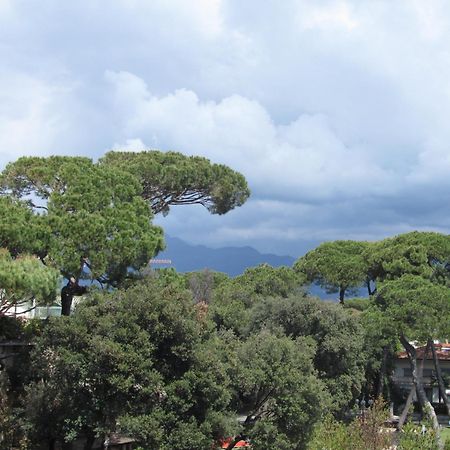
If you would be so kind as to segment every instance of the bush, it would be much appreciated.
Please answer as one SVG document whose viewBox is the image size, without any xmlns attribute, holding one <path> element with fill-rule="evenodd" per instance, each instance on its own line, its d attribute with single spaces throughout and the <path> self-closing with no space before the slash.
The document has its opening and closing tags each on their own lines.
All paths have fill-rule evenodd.
<svg viewBox="0 0 450 450">
<path fill-rule="evenodd" d="M 384 401 L 381 399 L 377 399 L 371 408 L 363 412 L 365 413 L 348 424 L 337 421 L 331 417 L 326 418 L 315 430 L 313 436 L 308 445 L 308 450 L 383 450 L 387 448 L 391 445 L 391 435 L 383 431 L 383 426 L 388 414 Z"/>
<path fill-rule="evenodd" d="M 398 450 L 436 450 L 436 435 L 430 424 L 424 428 L 422 424 L 414 424 L 410 423 L 405 425 L 400 433 L 398 448 Z"/>
</svg>

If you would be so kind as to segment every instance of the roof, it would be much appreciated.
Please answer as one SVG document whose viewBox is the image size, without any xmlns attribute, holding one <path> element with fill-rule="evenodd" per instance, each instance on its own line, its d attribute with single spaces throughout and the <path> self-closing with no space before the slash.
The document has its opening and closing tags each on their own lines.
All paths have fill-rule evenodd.
<svg viewBox="0 0 450 450">
<path fill-rule="evenodd" d="M 121 436 L 115 436 L 111 438 L 110 441 L 109 445 L 116 445 L 132 443 L 136 442 L 136 440 L 132 438 Z"/>
<path fill-rule="evenodd" d="M 450 361 L 450 343 L 439 343 L 434 345 L 436 350 L 437 358 L 444 361 Z M 416 348 L 417 355 L 417 359 L 423 359 L 424 353 L 427 346 L 421 346 Z M 397 359 L 407 359 L 408 357 L 406 350 L 396 354 Z M 427 354 L 426 360 L 432 360 L 433 358 L 431 348 Z"/>
<path fill-rule="evenodd" d="M 233 448 L 249 448 L 250 446 L 250 444 L 246 441 L 244 440 L 240 440 L 235 444 Z M 221 449 L 226 449 L 231 442 L 232 442 L 232 438 L 226 438 L 222 443 Z"/>
</svg>

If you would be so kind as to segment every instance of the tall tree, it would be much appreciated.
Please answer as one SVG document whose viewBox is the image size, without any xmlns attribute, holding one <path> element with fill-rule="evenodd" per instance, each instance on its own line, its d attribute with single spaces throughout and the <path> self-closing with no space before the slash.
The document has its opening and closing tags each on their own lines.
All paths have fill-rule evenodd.
<svg viewBox="0 0 450 450">
<path fill-rule="evenodd" d="M 151 224 L 152 213 L 145 201 L 141 198 L 141 187 L 137 179 L 128 173 L 116 168 L 99 167 L 87 158 L 53 156 L 48 158 L 21 158 L 7 166 L 0 178 L 3 206 L 0 210 L 0 241 L 16 257 L 25 251 L 34 253 L 47 266 L 57 268 L 66 279 L 73 277 L 77 283 L 86 265 L 90 267 L 90 276 L 115 286 L 130 273 L 130 268 L 138 269 L 163 246 L 162 229 Z M 21 236 L 15 229 L 25 231 Z M 11 216 L 17 219 L 13 224 Z"/>
<path fill-rule="evenodd" d="M 360 287 L 365 283 L 369 283 L 368 288 L 370 293 L 370 284 L 367 279 L 367 265 L 364 257 L 364 253 L 370 245 L 368 242 L 346 241 L 333 241 L 324 243 L 297 260 L 294 266 L 295 270 L 306 275 L 307 278 L 310 283 L 316 282 L 329 293 L 339 292 L 339 303 L 344 303 L 345 295 L 351 290 Z"/>
<path fill-rule="evenodd" d="M 208 159 L 196 156 L 188 156 L 175 152 L 145 151 L 137 153 L 111 151 L 98 161 L 101 167 L 118 167 L 131 173 L 141 182 L 143 198 L 149 202 L 154 213 L 168 214 L 171 205 L 196 204 L 201 204 L 214 214 L 224 214 L 237 206 L 244 204 L 250 194 L 245 178 L 239 173 L 224 165 L 211 163 Z"/>
<path fill-rule="evenodd" d="M 424 411 L 429 417 L 437 433 L 439 427 L 434 410 L 426 396 L 421 377 L 418 371 L 417 352 L 411 341 L 426 342 L 430 339 L 442 338 L 450 333 L 450 290 L 446 287 L 432 282 L 417 275 L 406 274 L 394 280 L 387 281 L 380 286 L 376 299 L 376 304 L 383 313 L 387 322 L 391 321 L 396 327 L 399 339 L 408 355 L 413 375 L 413 380 L 419 399 Z"/>
<path fill-rule="evenodd" d="M 240 409 L 245 415 L 241 433 L 228 445 L 229 449 L 233 448 L 233 444 L 245 436 L 251 438 L 252 446 L 255 450 L 261 450 L 269 447 L 295 450 L 303 447 L 308 438 L 313 426 L 330 404 L 330 399 L 321 380 L 317 376 L 313 364 L 315 345 L 313 339 L 301 337 L 294 339 L 284 336 L 278 337 L 266 330 L 251 335 L 237 350 L 239 365 L 236 388 L 240 399 Z"/>
<path fill-rule="evenodd" d="M 88 267 L 91 277 L 115 287 L 146 264 L 149 258 L 163 248 L 162 229 L 151 224 L 153 213 L 167 213 L 170 205 L 199 203 L 205 206 L 213 213 L 223 214 L 231 209 L 244 203 L 249 194 L 245 178 L 224 165 L 211 164 L 206 158 L 189 157 L 173 152 L 166 153 L 154 151 L 136 154 L 109 152 L 98 164 L 88 158 L 52 156 L 47 158 L 23 157 L 8 165 L 0 176 L 0 243 L 15 257 L 25 252 L 38 256 L 44 264 L 57 268 L 66 279 L 74 279 L 61 294 L 68 312 L 73 296 L 80 292 L 78 281 Z"/>
</svg>

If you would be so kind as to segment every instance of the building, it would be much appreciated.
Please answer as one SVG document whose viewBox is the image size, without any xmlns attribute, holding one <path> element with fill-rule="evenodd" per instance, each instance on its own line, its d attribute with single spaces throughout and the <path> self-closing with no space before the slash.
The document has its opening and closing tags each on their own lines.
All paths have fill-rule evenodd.
<svg viewBox="0 0 450 450">
<path fill-rule="evenodd" d="M 46 319 L 47 317 L 60 316 L 61 314 L 61 306 L 57 305 L 45 306 L 37 306 L 34 299 L 27 302 L 22 302 L 15 304 L 7 310 L 6 315 L 26 319 L 31 319 L 35 318 Z"/>
<path fill-rule="evenodd" d="M 408 394 L 413 386 L 412 372 L 406 351 L 397 353 L 394 363 L 394 370 L 392 376 L 392 380 L 395 386 L 402 391 Z M 438 405 L 444 403 L 439 391 L 435 369 L 431 350 L 429 350 L 424 363 L 422 377 L 426 394 L 431 403 Z M 450 343 L 435 343 L 436 352 L 447 389 L 446 392 L 447 396 L 450 396 Z M 426 346 L 421 346 L 416 348 L 417 354 L 418 367 L 420 368 L 423 357 L 425 352 Z"/>
</svg>

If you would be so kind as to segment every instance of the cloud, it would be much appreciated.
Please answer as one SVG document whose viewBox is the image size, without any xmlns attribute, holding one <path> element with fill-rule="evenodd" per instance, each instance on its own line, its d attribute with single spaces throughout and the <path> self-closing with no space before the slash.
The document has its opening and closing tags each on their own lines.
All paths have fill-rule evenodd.
<svg viewBox="0 0 450 450">
<path fill-rule="evenodd" d="M 65 96 L 67 92 L 65 88 L 49 85 L 42 81 L 27 74 L 5 74 L 0 77 L 0 153 L 3 163 L 20 155 L 28 154 L 33 155 L 39 154 L 46 155 L 57 139 L 63 129 L 67 126 L 58 104 L 60 98 Z"/>
<path fill-rule="evenodd" d="M 267 251 L 285 249 L 297 254 L 310 246 L 306 243 L 341 238 L 375 239 L 398 232 L 405 232 L 417 228 L 431 228 L 443 231 L 450 224 L 450 220 L 442 221 L 443 207 L 435 195 L 438 189 L 450 190 L 449 182 L 436 181 L 436 161 L 422 153 L 410 162 L 405 161 L 402 171 L 389 169 L 391 154 L 367 145 L 347 145 L 337 133 L 328 117 L 322 114 L 303 114 L 287 125 L 277 125 L 265 108 L 258 102 L 236 95 L 217 101 L 201 101 L 196 93 L 183 89 L 161 97 L 152 95 L 144 81 L 129 73 L 108 73 L 106 77 L 112 88 L 111 97 L 116 114 L 127 111 L 118 122 L 124 136 L 140 136 L 117 147 L 141 149 L 153 146 L 145 144 L 156 140 L 163 148 L 180 150 L 188 154 L 199 154 L 234 167 L 246 176 L 254 193 L 252 202 L 225 217 L 209 218 L 199 212 L 201 219 L 197 221 L 191 214 L 177 209 L 172 215 L 173 220 L 164 219 L 161 223 L 173 232 L 195 242 L 200 234 L 202 242 L 230 245 L 233 241 L 250 242 Z M 200 227 L 205 231 L 198 233 Z"/>
<path fill-rule="evenodd" d="M 138 151 L 144 147 L 178 150 L 188 154 L 201 154 L 245 173 L 254 194 L 245 206 L 222 217 L 212 217 L 199 208 L 175 208 L 167 218 L 160 218 L 169 233 L 193 240 L 201 238 L 210 243 L 253 244 L 264 250 L 298 252 L 310 242 L 345 237 L 375 238 L 416 228 L 450 231 L 450 219 L 442 199 L 450 196 L 450 129 L 447 122 L 450 114 L 450 64 L 447 53 L 450 36 L 450 4 L 443 0 L 424 2 L 413 0 L 362 2 L 354 0 L 285 1 L 227 0 L 167 1 L 119 0 L 106 5 L 98 0 L 60 3 L 56 0 L 21 2 L 0 1 L 0 56 L 5 70 L 0 77 L 0 166 L 22 154 L 87 154 L 95 158 L 112 147 Z"/>
<path fill-rule="evenodd" d="M 306 10 L 304 14 L 299 14 L 299 25 L 305 29 L 321 29 L 327 31 L 331 29 L 341 29 L 350 31 L 358 26 L 358 21 L 354 18 L 348 3 L 344 2 L 337 2 L 333 4 L 325 6 L 321 5 L 322 6 L 313 5 L 310 10 Z"/>
<path fill-rule="evenodd" d="M 109 73 L 105 74 L 112 87 L 111 97 L 117 115 L 122 115 L 119 124 L 124 136 L 139 136 L 140 144 L 157 140 L 163 148 L 177 149 L 186 153 L 201 154 L 213 160 L 227 164 L 243 172 L 258 197 L 324 203 L 338 200 L 343 197 L 347 199 L 382 193 L 390 193 L 396 186 L 390 173 L 364 147 L 347 146 L 336 133 L 327 117 L 322 114 L 303 114 L 287 125 L 277 125 L 263 106 L 255 101 L 236 95 L 217 101 L 201 101 L 195 92 L 183 89 L 162 97 L 153 96 L 143 81 L 130 73 Z"/>
</svg>

